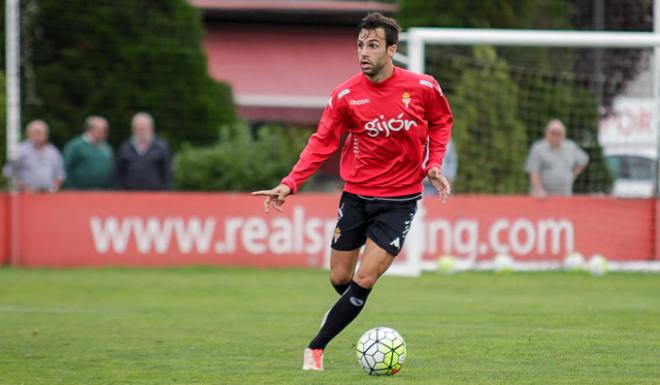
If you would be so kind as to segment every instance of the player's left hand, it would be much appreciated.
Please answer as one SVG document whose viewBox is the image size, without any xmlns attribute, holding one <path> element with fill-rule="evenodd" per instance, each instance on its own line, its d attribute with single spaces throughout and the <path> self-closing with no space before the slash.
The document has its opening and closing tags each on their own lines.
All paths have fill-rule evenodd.
<svg viewBox="0 0 660 385">
<path fill-rule="evenodd" d="M 441 174 L 441 170 L 436 167 L 432 167 L 428 172 L 428 176 L 431 183 L 437 190 L 439 194 L 442 204 L 446 203 L 448 198 L 451 193 L 451 187 L 449 181 Z"/>
</svg>

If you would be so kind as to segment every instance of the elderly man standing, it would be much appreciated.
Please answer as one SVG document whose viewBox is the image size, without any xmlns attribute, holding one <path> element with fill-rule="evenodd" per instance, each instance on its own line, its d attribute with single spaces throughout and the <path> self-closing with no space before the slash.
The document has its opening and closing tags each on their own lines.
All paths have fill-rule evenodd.
<svg viewBox="0 0 660 385">
<path fill-rule="evenodd" d="M 553 119 L 546 125 L 545 138 L 534 143 L 527 158 L 526 170 L 529 174 L 532 195 L 540 198 L 550 195 L 559 195 L 568 196 L 572 195 L 573 182 L 579 173 L 583 171 L 587 164 L 589 159 L 588 155 L 575 143 L 571 140 L 566 138 L 566 129 L 563 123 L 557 119 Z"/>
<path fill-rule="evenodd" d="M 71 140 L 64 148 L 64 155 L 67 177 L 64 188 L 83 190 L 98 190 L 109 189 L 113 187 L 114 159 L 112 150 L 106 141 L 108 133 L 108 123 L 105 118 L 98 116 L 89 116 L 85 122 L 85 133 Z"/>
<path fill-rule="evenodd" d="M 120 188 L 128 190 L 166 190 L 171 188 L 172 178 L 170 151 L 166 143 L 154 136 L 154 121 L 151 115 L 145 112 L 139 112 L 132 118 L 132 137 L 121 145 L 117 158 L 117 172 Z"/>
<path fill-rule="evenodd" d="M 61 154 L 57 148 L 48 142 L 48 126 L 43 120 L 33 120 L 27 124 L 26 129 L 27 140 L 18 145 L 16 159 L 5 166 L 3 172 L 6 177 L 11 179 L 17 189 L 30 192 L 42 192 L 47 191 L 54 192 L 58 190 L 65 178 L 65 173 Z"/>
</svg>

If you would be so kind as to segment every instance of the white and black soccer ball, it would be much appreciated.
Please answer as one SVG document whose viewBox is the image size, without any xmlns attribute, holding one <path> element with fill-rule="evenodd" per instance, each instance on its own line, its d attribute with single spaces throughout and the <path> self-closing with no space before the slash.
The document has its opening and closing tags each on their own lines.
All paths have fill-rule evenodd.
<svg viewBox="0 0 660 385">
<path fill-rule="evenodd" d="M 366 332 L 362 335 L 357 344 L 356 351 L 358 361 L 365 372 L 370 375 L 380 376 L 383 375 L 394 375 L 400 371 L 405 360 L 407 351 L 405 341 L 397 331 L 388 327 L 377 327 Z"/>
</svg>

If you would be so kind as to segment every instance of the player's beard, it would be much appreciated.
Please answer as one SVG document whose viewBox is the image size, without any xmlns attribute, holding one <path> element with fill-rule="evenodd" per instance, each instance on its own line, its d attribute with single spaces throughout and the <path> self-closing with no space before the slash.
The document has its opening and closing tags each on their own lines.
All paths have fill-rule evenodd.
<svg viewBox="0 0 660 385">
<path fill-rule="evenodd" d="M 370 77 L 375 77 L 381 73 L 385 66 L 385 64 L 383 63 L 378 63 L 370 62 L 371 66 L 370 68 L 366 69 L 362 69 L 362 72 L 366 75 Z"/>
</svg>

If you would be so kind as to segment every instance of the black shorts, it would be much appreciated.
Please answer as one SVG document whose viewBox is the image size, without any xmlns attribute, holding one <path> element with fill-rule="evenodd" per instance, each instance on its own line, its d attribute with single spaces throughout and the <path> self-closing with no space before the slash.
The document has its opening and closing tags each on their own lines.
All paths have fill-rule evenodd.
<svg viewBox="0 0 660 385">
<path fill-rule="evenodd" d="M 399 254 L 402 248 L 417 208 L 417 201 L 421 198 L 421 194 L 391 198 L 367 197 L 343 192 L 339 205 L 338 220 L 331 246 L 334 250 L 347 251 L 358 249 L 365 244 L 367 237 L 387 252 L 395 256 Z"/>
</svg>

